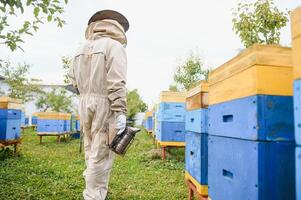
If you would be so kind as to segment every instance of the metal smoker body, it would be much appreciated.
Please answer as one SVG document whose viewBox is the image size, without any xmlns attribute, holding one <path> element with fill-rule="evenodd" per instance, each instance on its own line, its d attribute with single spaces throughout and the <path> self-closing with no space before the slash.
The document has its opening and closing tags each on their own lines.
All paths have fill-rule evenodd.
<svg viewBox="0 0 301 200">
<path fill-rule="evenodd" d="M 120 135 L 116 135 L 113 140 L 109 146 L 110 149 L 114 152 L 119 155 L 125 155 L 125 154 L 127 150 L 130 146 L 131 145 L 136 134 L 137 133 L 141 130 L 140 129 L 132 127 L 126 127 L 126 128 Z"/>
</svg>

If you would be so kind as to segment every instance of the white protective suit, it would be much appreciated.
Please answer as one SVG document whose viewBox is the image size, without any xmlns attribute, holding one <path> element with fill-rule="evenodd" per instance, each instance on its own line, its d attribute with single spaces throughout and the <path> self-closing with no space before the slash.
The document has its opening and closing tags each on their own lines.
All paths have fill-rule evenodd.
<svg viewBox="0 0 301 200">
<path fill-rule="evenodd" d="M 83 130 L 86 168 L 84 175 L 86 183 L 86 187 L 83 194 L 85 200 L 105 200 L 107 194 L 110 172 L 113 164 L 114 152 L 110 151 L 107 145 L 116 132 L 114 127 L 116 117 L 126 113 L 126 76 L 127 58 L 124 46 L 127 42 L 123 27 L 116 20 L 104 20 L 91 23 L 86 30 L 86 40 L 78 50 L 69 73 L 69 76 L 74 86 L 77 87 L 80 93 L 80 104 L 79 108 L 80 122 Z"/>
</svg>

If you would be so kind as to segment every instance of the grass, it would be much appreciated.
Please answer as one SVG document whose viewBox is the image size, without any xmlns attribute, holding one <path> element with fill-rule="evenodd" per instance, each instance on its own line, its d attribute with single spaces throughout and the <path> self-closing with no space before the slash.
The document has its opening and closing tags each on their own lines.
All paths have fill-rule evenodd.
<svg viewBox="0 0 301 200">
<path fill-rule="evenodd" d="M 32 131 L 26 131 L 23 136 L 23 142 L 21 146 L 21 154 L 16 157 L 11 156 L 11 150 L 4 150 L 0 151 L 0 199 L 82 199 L 82 192 L 85 184 L 82 174 L 85 167 L 83 154 L 79 155 L 79 140 L 72 140 L 67 143 L 56 144 L 54 137 L 45 137 L 43 145 L 39 145 L 38 137 Z M 130 149 L 126 157 L 116 157 L 115 163 L 112 171 L 108 196 L 107 200 L 179 200 L 187 198 L 187 189 L 184 180 L 184 154 L 183 149 L 173 149 L 166 161 L 162 161 L 158 153 L 155 149 L 151 139 L 144 131 L 138 135 L 136 140 Z"/>
</svg>

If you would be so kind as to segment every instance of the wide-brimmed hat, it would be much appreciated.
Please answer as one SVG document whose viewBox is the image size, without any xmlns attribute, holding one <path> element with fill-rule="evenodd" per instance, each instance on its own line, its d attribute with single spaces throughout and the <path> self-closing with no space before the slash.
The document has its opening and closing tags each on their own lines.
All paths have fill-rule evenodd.
<svg viewBox="0 0 301 200">
<path fill-rule="evenodd" d="M 129 23 L 126 17 L 120 13 L 116 11 L 112 10 L 102 10 L 97 12 L 89 19 L 88 24 L 89 25 L 93 22 L 102 20 L 107 19 L 115 20 L 123 27 L 125 32 L 127 32 L 129 28 Z"/>
</svg>

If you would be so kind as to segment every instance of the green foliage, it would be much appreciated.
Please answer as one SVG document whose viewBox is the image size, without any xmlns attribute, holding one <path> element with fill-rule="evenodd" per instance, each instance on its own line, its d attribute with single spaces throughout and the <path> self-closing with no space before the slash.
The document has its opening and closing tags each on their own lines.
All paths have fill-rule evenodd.
<svg viewBox="0 0 301 200">
<path fill-rule="evenodd" d="M 64 72 L 64 83 L 67 84 L 71 84 L 71 82 L 68 76 L 68 73 L 71 65 L 72 59 L 72 58 L 67 56 L 63 56 L 62 59 L 62 65 Z"/>
<path fill-rule="evenodd" d="M 143 101 L 138 93 L 138 91 L 139 90 L 135 89 L 131 91 L 128 91 L 127 94 L 127 114 L 129 119 L 134 119 L 135 115 L 139 112 L 145 112 L 147 109 L 147 105 Z"/>
<path fill-rule="evenodd" d="M 178 66 L 174 75 L 174 79 L 175 83 L 179 85 L 181 90 L 182 89 L 186 89 L 187 90 L 194 86 L 194 84 L 200 81 L 201 80 L 207 80 L 208 78 L 209 70 L 205 69 L 204 65 L 199 57 L 195 55 L 191 54 L 186 60 L 184 63 Z"/>
<path fill-rule="evenodd" d="M 9 88 L 7 93 L 5 94 L 2 90 L 2 94 L 4 94 L 12 98 L 15 98 L 23 100 L 23 102 L 27 102 L 33 100 L 37 93 L 38 94 L 42 92 L 42 91 L 39 85 L 40 81 L 41 80 L 35 79 L 29 79 L 28 76 L 30 67 L 31 66 L 24 63 L 25 64 L 20 64 L 16 67 L 13 67 L 9 61 L 2 61 L 4 62 L 0 62 L 0 72 L 5 78 L 4 83 L 8 84 Z"/>
<path fill-rule="evenodd" d="M 245 47 L 249 47 L 254 44 L 280 44 L 280 29 L 286 26 L 288 21 L 288 13 L 280 11 L 275 5 L 273 0 L 258 0 L 253 3 L 248 3 L 245 1 L 239 3 L 237 8 L 233 10 L 233 29 L 240 38 Z"/>
<path fill-rule="evenodd" d="M 79 147 L 79 140 L 72 140 L 66 143 L 56 144 L 56 137 L 43 137 L 43 145 L 39 145 L 38 139 L 35 133 L 26 129 L 21 146 L 21 156 L 17 157 L 8 157 L 4 161 L 0 161 L 0 183 L 1 187 L 0 192 L 1 199 L 9 200 L 22 199 L 54 199 L 71 200 L 82 199 L 82 192 L 85 186 L 84 180 L 82 176 L 85 166 L 84 155 L 78 153 Z M 159 156 L 153 157 L 154 146 L 150 137 L 144 132 L 137 134 L 136 139 L 128 151 L 125 157 L 116 156 L 116 157 L 111 175 L 107 200 L 181 200 L 187 198 L 187 187 L 184 181 L 184 149 L 178 149 L 171 151 L 171 155 L 164 162 Z"/>
<path fill-rule="evenodd" d="M 68 0 L 13 0 L 0 0 L 0 44 L 3 44 L 10 48 L 13 51 L 18 48 L 22 49 L 19 43 L 23 43 L 24 41 L 23 39 L 25 35 L 33 35 L 33 31 L 35 32 L 39 29 L 39 25 L 43 24 L 45 22 L 50 22 L 52 21 L 56 23 L 58 27 L 62 27 L 66 22 L 59 17 L 64 11 L 63 6 L 67 4 Z M 17 29 L 11 28 L 10 23 L 11 19 L 15 17 L 23 20 L 23 25 Z M 32 12 L 32 16 L 34 19 L 30 21 L 21 19 L 25 11 Z"/>
<path fill-rule="evenodd" d="M 180 91 L 179 90 L 177 85 L 175 84 L 171 84 L 169 87 L 169 91 L 176 92 Z"/>
<path fill-rule="evenodd" d="M 67 112 L 69 113 L 73 111 L 72 98 L 72 96 L 67 95 L 67 91 L 65 89 L 61 88 L 57 89 L 58 88 L 53 88 L 52 91 L 48 92 L 44 92 L 40 95 L 39 96 L 35 104 L 37 108 L 44 112 L 47 111 L 63 112 Z"/>
</svg>

